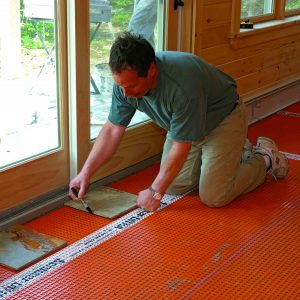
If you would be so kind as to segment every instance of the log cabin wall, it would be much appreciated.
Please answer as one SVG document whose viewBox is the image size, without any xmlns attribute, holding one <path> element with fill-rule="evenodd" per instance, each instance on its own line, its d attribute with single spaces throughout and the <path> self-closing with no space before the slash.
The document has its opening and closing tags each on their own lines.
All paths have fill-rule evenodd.
<svg viewBox="0 0 300 300">
<path fill-rule="evenodd" d="M 190 50 L 210 63 L 216 66 L 236 79 L 239 94 L 245 102 L 249 102 L 258 96 L 262 97 L 271 91 L 287 86 L 293 86 L 289 93 L 292 94 L 292 102 L 298 101 L 300 93 L 299 81 L 300 77 L 300 20 L 299 16 L 293 17 L 294 22 L 288 23 L 282 22 L 275 26 L 258 30 L 256 29 L 247 33 L 240 33 L 239 27 L 240 19 L 240 1 L 234 0 L 212 0 L 192 1 L 193 5 L 193 20 L 191 23 L 189 31 L 194 37 L 193 43 L 185 43 L 186 51 Z M 191 15 L 190 12 L 185 15 Z"/>
</svg>

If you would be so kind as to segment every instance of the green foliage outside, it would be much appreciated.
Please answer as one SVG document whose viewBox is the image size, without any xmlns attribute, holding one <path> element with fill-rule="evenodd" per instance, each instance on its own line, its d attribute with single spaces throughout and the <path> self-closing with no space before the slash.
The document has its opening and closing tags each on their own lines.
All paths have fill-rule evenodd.
<svg viewBox="0 0 300 300">
<path fill-rule="evenodd" d="M 285 8 L 288 10 L 299 9 L 300 9 L 300 0 L 286 0 Z"/>
<path fill-rule="evenodd" d="M 112 19 L 111 21 L 113 26 L 118 28 L 119 27 L 125 29 L 125 27 L 126 29 L 133 11 L 133 5 L 134 1 L 132 0 L 110 0 L 110 4 L 112 7 Z"/>
<path fill-rule="evenodd" d="M 37 35 L 36 31 L 33 25 L 24 15 L 24 0 L 20 0 L 21 14 L 21 44 L 22 48 L 31 49 L 42 49 L 43 47 L 42 43 Z M 41 21 L 39 22 L 35 22 L 37 28 L 46 46 L 50 48 L 54 45 L 55 35 L 54 23 L 45 22 Z"/>
</svg>

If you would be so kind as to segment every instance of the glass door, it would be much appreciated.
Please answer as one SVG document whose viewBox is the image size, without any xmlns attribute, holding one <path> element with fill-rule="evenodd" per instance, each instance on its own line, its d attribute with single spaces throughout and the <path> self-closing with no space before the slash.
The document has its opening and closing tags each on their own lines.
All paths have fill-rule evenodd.
<svg viewBox="0 0 300 300">
<path fill-rule="evenodd" d="M 163 0 L 90 0 L 90 24 L 89 28 L 90 34 L 89 46 L 90 54 L 90 140 L 95 139 L 107 119 L 110 107 L 112 91 L 113 81 L 108 64 L 110 48 L 116 36 L 123 31 L 129 31 L 141 35 L 147 39 L 156 50 L 163 50 L 164 46 L 164 26 L 165 4 Z M 134 116 L 129 126 L 128 130 L 120 149 L 113 160 L 106 165 L 96 176 L 98 178 L 115 172 L 125 167 L 152 156 L 160 152 L 163 141 L 164 133 L 161 129 L 155 126 L 144 113 L 137 111 Z M 139 140 L 144 133 L 150 140 L 146 142 Z M 138 158 L 131 157 L 126 152 L 131 151 L 136 154 Z"/>
<path fill-rule="evenodd" d="M 116 36 L 123 31 L 129 31 L 141 35 L 147 39 L 156 50 L 162 50 L 163 46 L 164 31 L 162 24 L 162 19 L 164 8 L 163 1 L 151 0 L 106 0 L 102 1 L 96 0 L 90 0 L 90 92 L 90 127 L 91 139 L 96 138 L 100 129 L 106 121 L 110 107 L 113 82 L 108 64 L 110 48 Z M 130 126 L 132 126 L 148 120 L 147 116 L 141 112 L 137 111 L 131 122 Z"/>
<path fill-rule="evenodd" d="M 137 28 L 140 34 L 152 33 L 147 37 L 152 42 L 156 50 L 168 49 L 175 50 L 177 25 L 171 21 L 170 15 L 174 16 L 173 1 L 151 0 L 30 0 L 0 0 L 0 7 L 0 213 L 22 206 L 34 199 L 52 191 L 60 190 L 68 185 L 70 178 L 74 177 L 82 166 L 92 146 L 93 141 L 107 117 L 111 94 L 112 81 L 107 66 L 109 52 L 113 39 L 120 31 Z M 114 157 L 95 174 L 92 181 L 105 177 L 160 153 L 164 142 L 165 132 L 144 115 L 138 112 L 130 125 Z M 142 14 L 144 19 L 134 22 L 134 17 Z"/>
<path fill-rule="evenodd" d="M 0 211 L 24 202 L 29 199 L 63 185 L 68 181 L 67 152 L 66 142 L 67 132 L 62 130 L 66 120 L 64 106 L 66 98 L 66 76 L 62 73 L 66 66 L 64 60 L 66 46 L 63 42 L 65 33 L 66 9 L 64 1 L 45 0 L 41 1 L 31 0 L 1 0 L 0 17 L 0 117 Z M 58 13 L 62 17 L 58 23 Z"/>
</svg>

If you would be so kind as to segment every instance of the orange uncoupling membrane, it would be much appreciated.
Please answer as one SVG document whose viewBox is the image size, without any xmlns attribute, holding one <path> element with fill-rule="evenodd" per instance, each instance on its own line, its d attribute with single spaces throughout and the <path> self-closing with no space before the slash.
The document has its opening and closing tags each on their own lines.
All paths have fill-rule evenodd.
<svg viewBox="0 0 300 300">
<path fill-rule="evenodd" d="M 299 242 L 300 222 L 299 201 L 300 161 L 290 160 L 290 172 L 286 179 L 276 182 L 268 181 L 254 191 L 240 197 L 229 205 L 221 209 L 211 209 L 201 204 L 196 191 L 168 206 L 73 260 L 40 278 L 30 285 L 11 295 L 10 299 L 182 299 L 300 299 Z M 103 226 L 109 221 L 83 213 L 74 212 L 70 209 L 62 208 L 29 223 L 28 226 L 38 229 L 66 240 L 74 241 Z M 157 171 L 158 165 L 117 183 L 114 187 L 126 191 L 135 193 L 148 186 Z M 274 119 L 270 119 L 265 123 L 272 123 Z M 250 135 L 256 133 L 250 128 Z"/>
<path fill-rule="evenodd" d="M 256 144 L 257 137 L 261 136 L 265 136 L 273 139 L 278 145 L 280 151 L 286 152 L 294 154 L 300 155 L 300 118 L 293 117 L 285 115 L 273 115 L 257 123 L 250 125 L 248 132 L 248 136 L 253 145 L 257 145 Z"/>
<path fill-rule="evenodd" d="M 289 106 L 282 111 L 288 112 L 295 113 L 296 113 L 300 114 L 300 101 L 296 103 L 290 106 Z"/>
<path fill-rule="evenodd" d="M 300 224 L 299 211 L 299 198 L 300 162 L 291 160 L 291 171 L 286 180 L 267 182 L 255 191 L 240 197 L 231 204 L 221 209 L 211 209 L 201 204 L 196 191 L 159 211 L 66 264 L 40 278 L 25 288 L 11 295 L 8 299 L 161 299 L 178 299 L 182 297 L 188 299 L 248 299 L 258 298 L 265 299 L 298 299 L 300 289 L 299 280 L 299 228 Z M 47 224 L 48 228 L 60 227 L 57 219 Z M 71 225 L 65 234 L 74 235 Z M 77 221 L 86 215 L 93 220 L 93 216 L 81 213 Z M 222 281 L 222 285 L 217 285 L 217 279 Z M 247 295 L 244 298 L 238 295 Z"/>
</svg>

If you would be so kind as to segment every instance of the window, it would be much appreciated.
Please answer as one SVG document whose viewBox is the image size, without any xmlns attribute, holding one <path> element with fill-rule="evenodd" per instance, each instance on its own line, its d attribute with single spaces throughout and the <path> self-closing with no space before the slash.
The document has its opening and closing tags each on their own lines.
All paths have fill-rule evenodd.
<svg viewBox="0 0 300 300">
<path fill-rule="evenodd" d="M 286 15 L 289 15 L 300 14 L 300 0 L 286 0 L 285 5 L 285 9 Z"/>
<path fill-rule="evenodd" d="M 299 32 L 300 16 L 300 0 L 232 0 L 232 11 L 231 30 L 229 36 L 231 46 L 236 49 L 270 41 L 286 36 L 298 34 Z"/>
<path fill-rule="evenodd" d="M 58 150 L 61 146 L 59 123 L 59 104 L 57 64 L 57 43 L 55 9 L 54 2 L 50 0 L 45 1 L 41 4 L 28 0 L 21 0 L 20 3 L 13 1 L 2 6 L 1 19 L 6 30 L 2 32 L 0 38 L 3 42 L 0 52 L 0 66 L 1 70 L 0 81 L 0 103 L 1 107 L 0 120 L 0 170 L 8 167 L 33 157 L 44 155 L 49 152 Z"/>
<path fill-rule="evenodd" d="M 106 121 L 109 112 L 111 101 L 113 81 L 108 64 L 110 48 L 115 38 L 120 32 L 128 30 L 134 33 L 139 34 L 146 38 L 156 50 L 161 50 L 161 41 L 163 38 L 163 31 L 159 24 L 159 19 L 162 14 L 163 8 L 163 0 L 133 0 L 127 1 L 113 0 L 107 1 L 90 0 L 90 97 L 90 135 L 91 139 L 96 138 L 100 129 Z M 150 119 L 143 113 L 137 110 L 131 122 L 130 127 L 139 124 Z"/>
<path fill-rule="evenodd" d="M 241 20 L 250 19 L 254 23 L 275 19 L 283 19 L 287 16 L 300 14 L 300 0 L 285 0 L 287 1 L 279 0 L 241 0 L 241 10 L 240 14 Z"/>
<path fill-rule="evenodd" d="M 66 44 L 66 1 L 47 0 L 41 1 L 27 0 L 19 1 L 1 1 L 0 8 L 0 130 L 0 189 L 1 193 L 0 212 L 24 203 L 28 200 L 67 184 L 69 179 L 68 164 L 68 122 L 66 106 L 67 102 L 67 80 L 66 71 L 67 67 Z"/>
<path fill-rule="evenodd" d="M 244 19 L 252 18 L 253 17 L 264 16 L 268 15 L 273 14 L 274 10 L 274 5 L 273 0 L 242 0 L 241 9 L 241 18 Z"/>
</svg>

